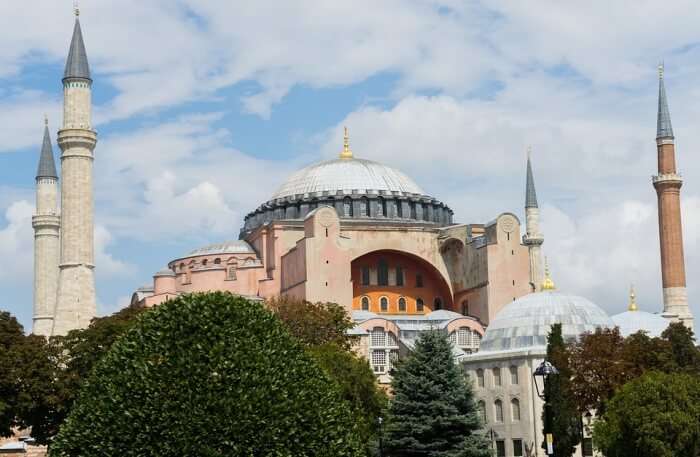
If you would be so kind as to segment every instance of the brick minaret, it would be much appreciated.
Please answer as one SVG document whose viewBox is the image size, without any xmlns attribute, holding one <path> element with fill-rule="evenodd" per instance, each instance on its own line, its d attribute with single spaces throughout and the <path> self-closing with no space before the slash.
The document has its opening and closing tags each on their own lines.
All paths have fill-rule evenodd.
<svg viewBox="0 0 700 457">
<path fill-rule="evenodd" d="M 668 317 L 675 321 L 680 321 L 692 328 L 693 324 L 693 318 L 688 305 L 684 260 L 680 199 L 680 191 L 682 184 L 682 179 L 677 173 L 675 158 L 674 138 L 665 90 L 663 75 L 663 66 L 659 66 L 659 91 L 657 128 L 658 174 L 651 178 L 658 197 L 658 210 L 664 309 L 664 316 Z"/>
<path fill-rule="evenodd" d="M 63 126 L 58 135 L 58 143 L 62 150 L 61 163 L 61 256 L 58 297 L 53 328 L 53 335 L 62 335 L 73 329 L 87 327 L 96 313 L 94 278 L 93 168 L 93 153 L 97 136 L 91 125 L 91 77 L 77 10 L 76 20 L 63 80 L 64 96 L 64 111 Z"/>
<path fill-rule="evenodd" d="M 530 157 L 530 149 L 528 148 L 526 187 L 526 199 L 525 203 L 526 223 L 526 233 L 523 237 L 523 242 L 528 248 L 530 264 L 530 283 L 532 291 L 536 292 L 542 290 L 542 286 L 544 278 L 542 264 L 542 258 L 541 247 L 544 241 L 544 238 L 540 231 L 539 224 L 539 211 Z"/>
<path fill-rule="evenodd" d="M 48 126 L 48 120 L 45 120 L 44 134 L 42 147 L 36 177 L 36 207 L 35 214 L 32 219 L 32 226 L 34 230 L 34 289 L 33 322 L 32 332 L 37 335 L 50 336 L 53 324 L 53 314 L 56 306 L 59 268 L 59 243 L 60 221 L 58 214 L 58 180 Z"/>
</svg>

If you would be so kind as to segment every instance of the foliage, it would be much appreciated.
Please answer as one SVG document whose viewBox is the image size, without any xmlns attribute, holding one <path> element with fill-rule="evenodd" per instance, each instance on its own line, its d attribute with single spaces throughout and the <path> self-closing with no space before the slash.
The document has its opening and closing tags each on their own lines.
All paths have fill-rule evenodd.
<svg viewBox="0 0 700 457">
<path fill-rule="evenodd" d="M 411 355 L 395 368 L 392 386 L 396 395 L 390 405 L 390 413 L 385 435 L 386 455 L 399 457 L 418 456 L 482 457 L 491 456 L 488 441 L 478 433 L 481 425 L 471 386 L 468 380 L 453 358 L 451 344 L 444 333 L 436 331 L 421 334 Z"/>
<path fill-rule="evenodd" d="M 348 350 L 352 343 L 346 334 L 354 325 L 349 315 L 343 307 L 334 303 L 313 303 L 283 296 L 268 301 L 267 305 L 285 324 L 293 336 L 308 346 L 317 346 L 329 343 Z"/>
<path fill-rule="evenodd" d="M 691 373 L 700 374 L 700 352 L 695 345 L 693 331 L 680 322 L 676 323 L 671 323 L 668 327 L 662 334 L 662 338 L 670 344 L 673 361 L 679 371 L 683 371 Z"/>
<path fill-rule="evenodd" d="M 23 343 L 24 337 L 23 329 L 15 317 L 6 312 L 0 312 L 0 367 L 3 367 L 0 371 L 0 436 L 11 436 L 13 427 L 17 426 L 17 418 L 18 414 L 20 389 L 19 390 L 18 376 L 19 362 L 16 349 Z"/>
<path fill-rule="evenodd" d="M 594 426 L 594 440 L 597 447 L 608 457 L 691 457 L 700 455 L 700 380 L 695 376 L 680 373 L 670 374 L 651 372 L 624 385 L 618 393 L 610 400 L 606 413 Z"/>
<path fill-rule="evenodd" d="M 581 433 L 581 417 L 576 407 L 571 386 L 572 371 L 569 362 L 569 356 L 563 339 L 561 323 L 553 324 L 548 336 L 547 359 L 559 372 L 555 375 L 550 375 L 544 389 L 551 416 L 551 429 L 548 431 L 554 435 L 554 457 L 572 457 L 576 446 L 580 443 Z M 546 409 L 543 413 L 543 423 L 546 423 Z M 546 442 L 541 445 L 546 449 Z"/>
<path fill-rule="evenodd" d="M 334 381 L 339 385 L 342 397 L 351 405 L 354 418 L 363 441 L 371 445 L 377 433 L 376 423 L 386 409 L 387 395 L 378 387 L 376 378 L 369 366 L 368 361 L 351 352 L 329 343 L 309 349 L 311 353 L 319 364 Z"/>
<path fill-rule="evenodd" d="M 140 318 L 97 364 L 82 388 L 78 399 L 50 449 L 51 457 L 80 455 L 121 456 L 157 456 L 161 457 L 189 455 L 212 456 L 360 456 L 360 445 L 347 403 L 342 399 L 338 388 L 277 319 L 260 304 L 225 292 L 185 295 L 161 305 Z"/>
</svg>

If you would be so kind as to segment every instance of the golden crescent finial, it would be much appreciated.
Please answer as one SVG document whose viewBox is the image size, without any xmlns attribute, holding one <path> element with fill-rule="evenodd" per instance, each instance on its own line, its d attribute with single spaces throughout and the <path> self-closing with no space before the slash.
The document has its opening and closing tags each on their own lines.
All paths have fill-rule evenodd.
<svg viewBox="0 0 700 457">
<path fill-rule="evenodd" d="M 628 311 L 637 311 L 638 307 L 636 301 L 636 296 L 634 288 L 634 287 L 633 283 L 630 287 L 629 300 Z"/>
<path fill-rule="evenodd" d="M 344 126 L 344 139 L 343 150 L 340 154 L 340 158 L 343 159 L 349 159 L 353 158 L 353 154 L 350 148 L 349 141 L 349 135 L 348 128 Z"/>
<path fill-rule="evenodd" d="M 542 286 L 542 290 L 549 291 L 555 290 L 556 288 L 555 284 L 551 277 L 547 257 L 545 257 L 545 278 Z"/>
</svg>

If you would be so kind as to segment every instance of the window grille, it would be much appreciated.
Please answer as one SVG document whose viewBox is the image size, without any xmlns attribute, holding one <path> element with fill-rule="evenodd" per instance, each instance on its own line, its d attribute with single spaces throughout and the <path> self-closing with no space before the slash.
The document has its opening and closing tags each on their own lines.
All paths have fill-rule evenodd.
<svg viewBox="0 0 700 457">
<path fill-rule="evenodd" d="M 371 354 L 372 365 L 375 373 L 384 373 L 386 368 L 386 354 L 385 350 L 373 350 Z"/>
<path fill-rule="evenodd" d="M 396 336 L 393 332 L 387 332 L 386 334 L 388 342 L 387 343 L 388 347 L 389 346 L 395 347 L 399 345 L 398 344 Z"/>
<path fill-rule="evenodd" d="M 372 330 L 371 339 L 371 347 L 384 347 L 386 342 L 385 332 L 383 328 L 376 328 Z"/>
<path fill-rule="evenodd" d="M 451 334 L 450 332 L 450 340 L 453 345 L 457 345 L 457 334 L 456 332 L 452 332 Z"/>
<path fill-rule="evenodd" d="M 471 335 L 471 332 L 469 328 L 463 327 L 458 329 L 457 334 L 457 342 L 460 347 L 470 346 Z"/>
</svg>

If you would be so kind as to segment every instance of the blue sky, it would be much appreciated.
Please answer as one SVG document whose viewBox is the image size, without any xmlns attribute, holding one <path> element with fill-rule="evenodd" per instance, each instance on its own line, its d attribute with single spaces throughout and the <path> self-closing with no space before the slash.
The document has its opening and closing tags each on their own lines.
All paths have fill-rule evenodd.
<svg viewBox="0 0 700 457">
<path fill-rule="evenodd" d="M 507 210 L 522 215 L 525 149 L 532 144 L 535 176 L 543 215 L 544 246 L 559 288 L 588 297 L 612 313 L 624 310 L 629 283 L 636 282 L 640 306 L 647 311 L 660 311 L 661 295 L 655 197 L 649 178 L 655 172 L 656 64 L 665 60 L 670 107 L 677 139 L 680 169 L 684 176 L 683 207 L 690 303 L 700 303 L 700 291 L 693 280 L 700 271 L 700 171 L 697 158 L 700 136 L 694 127 L 700 105 L 697 12 L 693 2 L 639 2 L 634 9 L 601 1 L 575 5 L 544 1 L 535 9 L 526 3 L 437 0 L 401 0 L 341 2 L 314 0 L 235 2 L 220 0 L 84 0 L 81 5 L 81 22 L 94 79 L 94 119 L 99 135 L 95 164 L 97 284 L 100 313 L 112 312 L 125 304 L 132 292 L 171 259 L 204 244 L 237 237 L 243 216 L 268 198 L 289 173 L 304 165 L 334 156 L 341 147 L 342 127 L 348 125 L 355 155 L 393 165 L 413 177 L 427 192 L 451 205 L 459 222 L 484 222 Z M 53 139 L 61 121 L 61 78 L 73 23 L 71 0 L 33 0 L 31 9 L 20 2 L 2 2 L 0 13 L 8 22 L 0 34 L 0 257 L 6 261 L 0 272 L 0 308 L 12 311 L 28 327 L 31 319 L 33 186 L 45 112 L 49 115 Z"/>
</svg>

